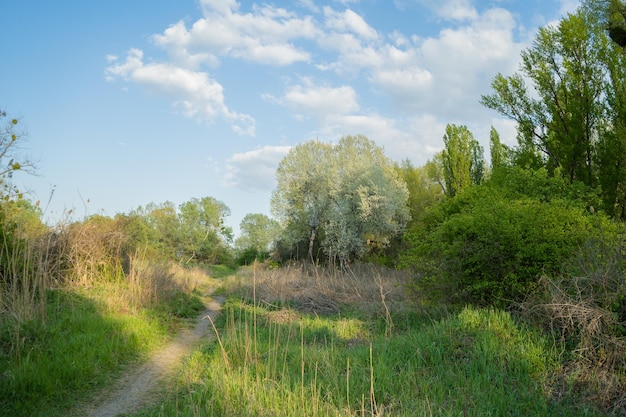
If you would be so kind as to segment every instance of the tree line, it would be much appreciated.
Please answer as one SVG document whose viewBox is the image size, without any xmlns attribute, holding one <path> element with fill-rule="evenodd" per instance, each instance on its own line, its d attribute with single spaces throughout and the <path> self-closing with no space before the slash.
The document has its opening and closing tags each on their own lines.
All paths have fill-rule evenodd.
<svg viewBox="0 0 626 417">
<path fill-rule="evenodd" d="M 614 234 L 626 214 L 626 54 L 618 35 L 626 26 L 623 3 L 612 0 L 585 0 L 580 8 L 557 23 L 540 29 L 531 46 L 523 52 L 518 73 L 495 75 L 490 92 L 481 97 L 480 103 L 517 123 L 517 145 L 506 146 L 492 127 L 489 139 L 490 160 L 486 162 L 483 148 L 467 127 L 449 123 L 443 137 L 443 150 L 422 166 L 414 167 L 408 160 L 394 164 L 376 143 L 363 135 L 343 136 L 335 145 L 314 140 L 294 146 L 276 170 L 277 186 L 270 199 L 273 218 L 261 213 L 250 213 L 240 222 L 241 236 L 233 241 L 232 230 L 224 224 L 231 210 L 222 202 L 210 197 L 196 198 L 177 206 L 170 202 L 152 203 L 111 219 L 94 216 L 81 222 L 122 231 L 124 242 L 118 245 L 128 251 L 141 249 L 158 257 L 181 263 L 212 263 L 243 264 L 270 257 L 279 262 L 295 259 L 347 268 L 352 262 L 370 260 L 391 266 L 412 268 L 421 285 L 446 288 L 447 293 L 482 302 L 518 299 L 535 285 L 540 273 L 555 273 L 587 241 Z M 0 173 L 5 203 L 19 202 L 21 195 L 11 180 L 14 172 L 33 167 L 27 160 L 19 161 L 13 148 L 22 136 L 16 131 L 17 119 L 8 119 L 1 136 L 3 169 Z M 37 214 L 39 206 L 21 202 L 21 206 Z"/>
</svg>

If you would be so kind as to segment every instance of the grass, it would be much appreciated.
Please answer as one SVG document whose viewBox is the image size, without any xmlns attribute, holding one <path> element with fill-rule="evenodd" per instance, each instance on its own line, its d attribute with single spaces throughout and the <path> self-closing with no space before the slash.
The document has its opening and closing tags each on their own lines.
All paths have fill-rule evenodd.
<svg viewBox="0 0 626 417">
<path fill-rule="evenodd" d="M 169 277 L 176 283 L 167 291 L 150 295 L 153 302 L 143 304 L 146 298 L 132 281 L 103 280 L 87 288 L 72 286 L 47 291 L 45 320 L 16 321 L 7 315 L 0 315 L 0 415 L 31 416 L 65 415 L 72 406 L 83 401 L 108 383 L 127 366 L 160 346 L 176 331 L 187 324 L 188 318 L 195 317 L 203 307 L 197 287 L 199 277 L 191 271 L 176 271 Z M 180 289 L 183 282 L 189 283 L 184 292 Z"/>
<path fill-rule="evenodd" d="M 528 416 L 588 416 L 601 415 L 589 407 L 552 395 L 550 377 L 559 367 L 557 354 L 547 341 L 503 311 L 467 307 L 452 313 L 409 306 L 402 300 L 401 277 L 391 270 L 389 275 L 367 268 L 349 276 L 307 274 L 295 268 L 280 271 L 256 269 L 245 271 L 229 283 L 231 294 L 217 323 L 218 338 L 194 353 L 183 366 L 175 388 L 164 402 L 136 416 L 385 416 Z"/>
</svg>

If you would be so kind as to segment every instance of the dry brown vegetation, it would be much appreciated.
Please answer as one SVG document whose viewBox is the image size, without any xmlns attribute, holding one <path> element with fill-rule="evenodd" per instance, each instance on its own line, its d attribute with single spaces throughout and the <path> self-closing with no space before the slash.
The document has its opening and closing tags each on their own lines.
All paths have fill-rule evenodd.
<svg viewBox="0 0 626 417">
<path fill-rule="evenodd" d="M 322 315 L 338 313 L 345 306 L 362 310 L 367 314 L 376 315 L 385 320 L 387 331 L 393 330 L 392 312 L 407 308 L 416 301 L 407 294 L 407 287 L 410 282 L 410 275 L 405 271 L 394 270 L 370 264 L 355 264 L 343 272 L 336 269 L 316 266 L 304 263 L 295 263 L 279 268 L 272 267 L 270 263 L 256 263 L 249 267 L 240 269 L 236 276 L 230 277 L 224 282 L 223 287 L 227 292 L 234 293 L 260 304 L 283 306 L 291 306 L 297 311 Z"/>
<path fill-rule="evenodd" d="M 556 385 L 560 390 L 557 395 L 573 390 L 579 396 L 600 405 L 611 415 L 623 415 L 626 411 L 626 298 L 626 283 L 624 279 L 624 257 L 621 246 L 613 247 L 590 243 L 585 246 L 567 274 L 558 278 L 542 277 L 537 291 L 521 307 L 526 316 L 549 332 L 562 352 L 564 365 Z"/>
<path fill-rule="evenodd" d="M 50 289 L 95 289 L 92 294 L 102 294 L 102 299 L 110 311 L 131 312 L 165 301 L 181 292 L 191 293 L 198 285 L 198 281 L 206 282 L 206 272 L 185 268 L 172 263 L 153 259 L 144 251 L 129 247 L 127 236 L 120 223 L 108 218 L 96 217 L 80 223 L 62 224 L 46 233 L 32 237 L 26 232 L 16 231 L 11 242 L 5 241 L 1 246 L 5 263 L 0 281 L 0 311 L 11 317 L 18 323 L 37 318 L 45 320 L 46 291 Z"/>
</svg>

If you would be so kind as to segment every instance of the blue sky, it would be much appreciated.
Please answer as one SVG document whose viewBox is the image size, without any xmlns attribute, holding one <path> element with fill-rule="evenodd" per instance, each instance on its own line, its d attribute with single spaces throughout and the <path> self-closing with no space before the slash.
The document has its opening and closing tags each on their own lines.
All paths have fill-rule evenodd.
<svg viewBox="0 0 626 417">
<path fill-rule="evenodd" d="M 58 221 L 70 209 L 78 221 L 85 215 L 126 213 L 145 204 L 170 201 L 178 205 L 193 198 L 212 196 L 232 209 L 228 222 L 235 230 L 246 213 L 268 213 L 275 169 L 290 147 L 313 138 L 335 143 L 342 135 L 363 134 L 376 141 L 391 159 L 421 165 L 441 149 L 446 123 L 466 124 L 486 148 L 490 126 L 495 126 L 507 141 L 514 142 L 514 125 L 478 104 L 481 95 L 490 93 L 490 80 L 499 72 L 510 74 L 517 69 L 520 51 L 529 46 L 538 27 L 553 22 L 579 5 L 575 0 L 313 0 L 259 2 L 227 0 L 110 0 L 106 2 L 21 0 L 2 5 L 0 85 L 0 109 L 21 120 L 20 126 L 29 134 L 22 152 L 37 164 L 38 177 L 16 176 L 15 182 L 30 192 L 32 201 L 41 200 L 48 222 Z"/>
</svg>

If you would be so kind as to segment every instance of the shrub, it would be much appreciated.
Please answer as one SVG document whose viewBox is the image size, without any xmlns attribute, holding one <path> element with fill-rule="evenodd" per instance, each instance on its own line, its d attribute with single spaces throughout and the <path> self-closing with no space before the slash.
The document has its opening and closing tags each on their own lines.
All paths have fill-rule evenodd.
<svg viewBox="0 0 626 417">
<path fill-rule="evenodd" d="M 563 184 L 561 180 L 548 178 L 545 174 L 536 171 L 525 173 L 515 170 L 509 177 L 503 176 L 482 185 L 474 187 L 436 207 L 430 214 L 422 229 L 413 231 L 409 239 L 413 247 L 405 254 L 404 263 L 409 265 L 417 272 L 419 285 L 440 291 L 458 301 L 485 304 L 505 305 L 522 299 L 524 295 L 535 288 L 541 274 L 559 274 L 564 262 L 570 259 L 587 240 L 597 235 L 599 230 L 611 228 L 608 218 L 600 214 L 591 214 L 586 208 L 585 190 L 577 191 Z M 529 189 L 524 180 L 535 185 Z"/>
</svg>

